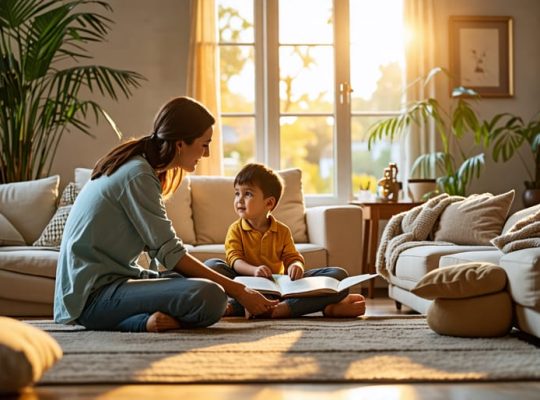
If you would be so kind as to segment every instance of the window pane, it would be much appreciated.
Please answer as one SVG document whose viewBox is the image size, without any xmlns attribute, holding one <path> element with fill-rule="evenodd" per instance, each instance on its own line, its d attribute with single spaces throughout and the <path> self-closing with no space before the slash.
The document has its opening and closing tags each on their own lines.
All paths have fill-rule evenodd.
<svg viewBox="0 0 540 400">
<path fill-rule="evenodd" d="M 282 113 L 309 111 L 314 112 L 333 112 L 333 99 L 334 93 L 333 50 L 331 46 L 280 46 L 280 108 Z"/>
<path fill-rule="evenodd" d="M 220 74 L 221 96 L 221 106 L 222 112 L 245 112 L 254 113 L 255 107 L 255 78 L 254 55 L 254 50 L 253 46 L 233 46 L 225 45 L 220 47 Z"/>
<path fill-rule="evenodd" d="M 228 176 L 234 176 L 246 163 L 253 162 L 255 157 L 255 121 L 253 117 L 222 117 L 222 133 L 224 162 L 224 173 Z"/>
<path fill-rule="evenodd" d="M 254 23 L 253 0 L 217 0 L 218 10 L 218 18 L 219 42 L 238 43 L 254 43 Z"/>
<path fill-rule="evenodd" d="M 334 121 L 332 117 L 289 117 L 280 117 L 281 149 L 281 168 L 301 168 L 303 176 L 303 189 L 305 194 L 329 194 L 333 192 L 334 183 L 333 178 L 335 166 L 334 161 L 335 154 L 333 133 Z"/>
<path fill-rule="evenodd" d="M 279 3 L 279 40 L 281 44 L 291 43 L 296 44 L 308 43 L 317 44 L 330 44 L 333 42 L 332 5 L 332 0 L 281 0 Z"/>
<path fill-rule="evenodd" d="M 403 87 L 404 59 L 404 39 L 405 35 L 402 11 L 403 0 L 388 0 L 364 1 L 350 0 L 350 33 L 351 83 L 354 90 L 352 94 L 352 111 L 365 110 L 399 110 Z"/>
<path fill-rule="evenodd" d="M 395 162 L 399 165 L 399 146 L 395 143 L 385 140 L 378 140 L 372 146 L 371 150 L 368 150 L 368 136 L 367 134 L 369 127 L 379 120 L 381 117 L 353 117 L 351 120 L 352 144 L 352 182 L 353 194 L 357 194 L 360 189 L 370 189 L 372 193 L 376 193 L 377 181 L 383 176 L 384 170 L 388 165 L 389 162 Z M 398 171 L 398 180 L 400 176 Z"/>
</svg>

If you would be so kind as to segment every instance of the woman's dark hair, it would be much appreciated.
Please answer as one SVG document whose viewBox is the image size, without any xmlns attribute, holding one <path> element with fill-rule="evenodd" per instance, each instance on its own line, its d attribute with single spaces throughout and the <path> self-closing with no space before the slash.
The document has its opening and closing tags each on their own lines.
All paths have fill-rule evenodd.
<svg viewBox="0 0 540 400">
<path fill-rule="evenodd" d="M 153 132 L 149 135 L 139 139 L 131 139 L 115 148 L 99 160 L 94 167 L 91 178 L 96 179 L 103 175 L 108 176 L 112 174 L 129 159 L 137 155 L 141 155 L 145 157 L 153 168 L 157 171 L 166 167 L 174 159 L 176 152 L 176 143 L 181 140 L 190 146 L 196 139 L 201 136 L 215 123 L 215 119 L 205 106 L 190 97 L 178 97 L 171 100 L 161 107 L 154 120 Z M 183 172 L 179 167 L 158 173 L 164 197 L 168 197 L 177 189 L 182 179 Z"/>
<path fill-rule="evenodd" d="M 282 178 L 270 168 L 260 163 L 251 163 L 244 166 L 236 176 L 234 182 L 234 186 L 239 185 L 253 185 L 261 189 L 265 198 L 274 197 L 275 201 L 274 210 L 283 194 L 284 186 Z"/>
</svg>

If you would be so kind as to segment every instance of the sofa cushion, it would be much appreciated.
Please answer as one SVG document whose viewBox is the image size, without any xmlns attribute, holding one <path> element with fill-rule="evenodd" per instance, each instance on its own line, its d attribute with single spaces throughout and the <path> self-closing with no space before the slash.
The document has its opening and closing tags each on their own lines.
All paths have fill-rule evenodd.
<svg viewBox="0 0 540 400">
<path fill-rule="evenodd" d="M 3 214 L 0 213 L 0 246 L 20 246 L 26 244 L 24 239 L 20 233 Z"/>
<path fill-rule="evenodd" d="M 184 177 L 178 189 L 165 203 L 168 216 L 171 220 L 178 237 L 186 244 L 192 244 L 196 243 L 196 238 L 191 205 L 191 177 Z"/>
<path fill-rule="evenodd" d="M 424 276 L 411 291 L 418 296 L 428 299 L 444 298 L 449 299 L 459 299 L 479 296 L 499 292 L 505 288 L 507 279 L 505 271 L 500 267 L 494 264 L 488 263 L 477 262 L 454 265 L 450 267 L 445 267 L 434 270 Z"/>
<path fill-rule="evenodd" d="M 27 244 L 33 243 L 39 236 L 54 214 L 58 197 L 59 176 L 57 175 L 41 179 L 0 185 L 0 211 L 5 217 L 21 235 Z"/>
<path fill-rule="evenodd" d="M 47 333 L 26 323 L 5 317 L 0 317 L 0 372 L 0 392 L 15 392 L 38 381 L 46 370 L 62 357 L 62 350 L 54 338 Z"/>
<path fill-rule="evenodd" d="M 534 308 L 540 312 L 540 248 L 532 248 L 515 251 L 501 256 L 500 265 L 507 273 L 509 290 L 514 302 L 523 306 Z"/>
<path fill-rule="evenodd" d="M 431 329 L 440 334 L 453 336 L 468 337 L 494 337 L 506 335 L 510 330 L 512 326 L 512 304 L 509 294 L 505 291 L 465 299 L 435 299 L 429 308 L 427 314 L 427 322 Z"/>
<path fill-rule="evenodd" d="M 390 281 L 394 284 L 405 289 L 409 290 L 429 272 L 439 267 L 440 257 L 451 254 L 470 251 L 483 250 L 492 250 L 493 246 L 475 246 L 453 245 L 423 245 L 407 249 L 402 252 L 398 258 L 394 272 L 390 277 Z"/>
<path fill-rule="evenodd" d="M 78 190 L 80 191 L 86 183 L 90 180 L 92 172 L 92 169 L 86 168 L 75 168 L 74 172 L 74 176 L 75 184 Z"/>
<path fill-rule="evenodd" d="M 441 216 L 439 226 L 435 233 L 434 241 L 444 241 L 457 244 L 480 245 L 489 245 L 491 240 L 500 234 L 506 219 L 514 198 L 515 190 L 508 191 L 510 192 L 495 196 L 489 193 L 472 195 L 461 201 L 450 204 L 444 211 Z"/>
<path fill-rule="evenodd" d="M 462 252 L 446 255 L 441 257 L 439 263 L 439 267 L 446 267 L 458 264 L 473 262 L 486 262 L 494 264 L 499 265 L 499 261 L 503 254 L 500 250 L 496 249 L 491 250 L 473 251 Z"/>
<path fill-rule="evenodd" d="M 197 240 L 197 244 L 217 244 L 224 243 L 226 234 L 230 224 L 235 221 L 238 217 L 234 210 L 233 204 L 234 196 L 234 177 L 198 176 L 190 176 L 191 186 L 193 218 Z M 291 230 L 295 242 L 300 243 L 307 242 L 307 236 L 301 179 L 301 171 L 297 169 L 277 171 L 284 180 L 285 188 L 282 198 L 273 213 L 277 219 L 287 224 Z"/>
<path fill-rule="evenodd" d="M 534 214 L 540 210 L 540 204 L 534 206 L 526 208 L 516 212 L 508 217 L 503 227 L 501 234 L 502 235 L 506 234 L 509 230 L 511 228 L 519 221 L 529 216 Z"/>
</svg>

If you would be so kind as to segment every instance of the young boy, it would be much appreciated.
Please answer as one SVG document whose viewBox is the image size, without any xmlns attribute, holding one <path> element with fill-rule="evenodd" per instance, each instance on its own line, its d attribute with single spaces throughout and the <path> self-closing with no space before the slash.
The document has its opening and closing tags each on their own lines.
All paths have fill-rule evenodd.
<svg viewBox="0 0 540 400">
<path fill-rule="evenodd" d="M 286 225 L 275 219 L 271 213 L 277 205 L 283 192 L 283 184 L 281 178 L 272 170 L 261 164 L 252 163 L 245 166 L 237 175 L 234 182 L 234 208 L 240 218 L 229 227 L 225 242 L 226 262 L 218 259 L 207 260 L 205 264 L 211 268 L 232 279 L 240 275 L 255 276 L 271 278 L 273 274 L 288 274 L 292 280 L 310 276 L 329 276 L 342 281 L 348 274 L 343 268 L 329 267 L 304 271 L 304 259 L 295 247 L 290 230 Z M 348 294 L 348 290 L 341 293 L 325 296 L 283 299 L 276 307 L 262 316 L 272 318 L 284 318 L 295 317 L 319 311 L 328 317 L 353 317 L 363 315 L 365 311 L 365 298 L 359 294 Z M 244 309 L 239 303 L 231 299 L 224 316 L 233 316 L 244 315 Z"/>
</svg>

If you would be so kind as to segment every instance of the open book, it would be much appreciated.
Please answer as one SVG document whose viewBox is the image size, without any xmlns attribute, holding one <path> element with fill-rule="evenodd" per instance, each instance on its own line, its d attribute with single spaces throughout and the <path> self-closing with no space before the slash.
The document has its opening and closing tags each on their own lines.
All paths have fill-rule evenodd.
<svg viewBox="0 0 540 400">
<path fill-rule="evenodd" d="M 234 280 L 239 282 L 250 288 L 265 294 L 270 294 L 279 296 L 283 298 L 294 297 L 311 297 L 337 293 L 368 280 L 377 276 L 377 274 L 363 274 L 346 278 L 341 281 L 331 277 L 321 276 L 308 277 L 292 281 L 288 275 L 273 275 L 271 279 L 262 277 L 244 276 L 235 277 Z"/>
</svg>

